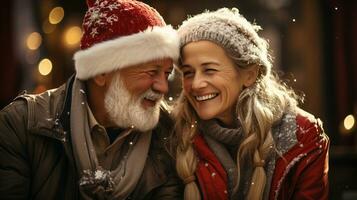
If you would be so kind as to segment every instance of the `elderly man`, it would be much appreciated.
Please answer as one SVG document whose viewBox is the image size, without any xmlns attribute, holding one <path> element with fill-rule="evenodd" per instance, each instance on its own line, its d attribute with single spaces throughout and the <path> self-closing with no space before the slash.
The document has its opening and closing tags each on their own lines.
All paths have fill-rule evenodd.
<svg viewBox="0 0 357 200">
<path fill-rule="evenodd" d="M 171 124 L 167 115 L 160 105 L 163 96 L 168 90 L 167 78 L 173 67 L 173 63 L 178 57 L 178 40 L 175 30 L 167 26 L 157 11 L 142 2 L 125 0 L 88 0 L 88 8 L 83 21 L 83 34 L 81 42 L 81 49 L 74 55 L 76 74 L 63 86 L 38 95 L 25 94 L 18 97 L 0 112 L 0 195 L 2 199 L 175 199 L 181 198 L 181 183 L 177 178 L 171 158 L 165 146 Z"/>
</svg>

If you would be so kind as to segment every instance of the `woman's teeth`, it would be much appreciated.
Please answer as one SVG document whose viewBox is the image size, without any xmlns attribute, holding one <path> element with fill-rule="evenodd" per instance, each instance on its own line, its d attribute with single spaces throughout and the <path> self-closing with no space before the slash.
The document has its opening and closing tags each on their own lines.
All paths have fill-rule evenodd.
<svg viewBox="0 0 357 200">
<path fill-rule="evenodd" d="M 207 100 L 212 99 L 218 95 L 217 93 L 215 94 L 211 94 L 200 96 L 195 96 L 196 100 L 199 101 L 203 101 Z"/>
</svg>

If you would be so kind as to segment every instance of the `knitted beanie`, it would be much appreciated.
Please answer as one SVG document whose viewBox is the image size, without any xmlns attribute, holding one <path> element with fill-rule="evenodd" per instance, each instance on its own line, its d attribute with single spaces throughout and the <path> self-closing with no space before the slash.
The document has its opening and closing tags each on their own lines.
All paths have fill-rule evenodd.
<svg viewBox="0 0 357 200">
<path fill-rule="evenodd" d="M 176 61 L 179 55 L 179 40 L 176 31 L 170 26 L 165 24 L 164 20 L 155 9 L 139 1 L 131 0 L 87 0 L 88 10 L 85 15 L 82 26 L 83 28 L 83 35 L 81 41 L 81 50 L 75 53 L 74 57 L 77 79 L 85 80 L 100 74 L 105 73 L 158 59 L 167 58 L 171 58 Z"/>
<path fill-rule="evenodd" d="M 180 36 L 180 46 L 181 48 L 188 43 L 203 40 L 207 40 L 215 43 L 222 47 L 242 65 L 241 67 L 251 64 L 259 64 L 261 68 L 261 72 L 263 76 L 269 74 L 271 69 L 270 55 L 268 53 L 268 43 L 256 33 L 261 29 L 260 26 L 254 25 L 247 21 L 239 12 L 237 8 L 227 9 L 229 8 L 221 8 L 216 11 L 210 12 L 209 11 L 193 16 L 182 23 L 178 30 L 179 38 Z"/>
</svg>

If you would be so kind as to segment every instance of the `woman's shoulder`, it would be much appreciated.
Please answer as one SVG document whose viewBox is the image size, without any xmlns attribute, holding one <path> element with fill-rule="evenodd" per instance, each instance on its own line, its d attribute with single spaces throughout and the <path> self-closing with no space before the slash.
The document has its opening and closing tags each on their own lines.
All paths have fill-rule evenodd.
<svg viewBox="0 0 357 200">
<path fill-rule="evenodd" d="M 311 187 L 317 187 L 317 185 L 326 185 L 327 182 L 328 158 L 329 140 L 323 129 L 322 122 L 312 114 L 298 108 L 283 115 L 280 125 L 287 127 L 284 134 L 290 137 L 284 141 L 291 141 L 289 148 L 283 149 L 285 150 L 276 161 L 274 175 L 271 184 L 271 191 L 274 191 L 270 197 L 285 196 L 281 193 L 289 192 L 283 188 L 287 188 L 299 187 L 298 192 L 294 195 L 301 195 L 303 192 L 306 197 L 305 191 L 311 191 Z M 319 190 L 313 190 L 316 192 L 325 188 L 320 186 Z M 280 142 L 279 144 L 284 147 Z M 291 174 L 288 177 L 287 174 Z"/>
<path fill-rule="evenodd" d="M 323 128 L 323 124 L 321 120 L 310 113 L 307 112 L 301 109 L 297 109 L 296 113 L 296 117 L 297 131 L 296 130 L 297 139 L 302 142 L 309 142 L 317 140 L 319 140 L 319 142 L 324 142 L 324 143 L 328 142 L 328 137 L 325 132 Z"/>
<path fill-rule="evenodd" d="M 303 146 L 306 144 L 313 143 L 318 146 L 322 145 L 326 146 L 329 140 L 323 129 L 322 121 L 311 114 L 299 108 L 293 110 L 285 113 L 282 117 L 280 121 L 277 125 L 273 127 L 273 137 L 277 148 L 280 152 L 284 153 L 288 151 L 296 145 Z"/>
<path fill-rule="evenodd" d="M 312 114 L 300 108 L 296 108 L 295 110 L 296 120 L 297 124 L 302 128 L 306 128 L 317 125 L 320 123 L 321 123 L 321 121 L 320 119 L 316 117 Z"/>
</svg>

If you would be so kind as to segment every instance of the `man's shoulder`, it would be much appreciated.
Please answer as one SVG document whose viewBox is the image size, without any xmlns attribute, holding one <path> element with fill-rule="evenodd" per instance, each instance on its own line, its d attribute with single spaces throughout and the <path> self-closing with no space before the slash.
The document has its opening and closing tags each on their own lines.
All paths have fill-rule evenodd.
<svg viewBox="0 0 357 200">
<path fill-rule="evenodd" d="M 65 86 L 63 85 L 54 89 L 48 90 L 42 93 L 38 94 L 29 94 L 25 92 L 16 97 L 12 102 L 1 110 L 1 115 L 4 117 L 9 117 L 13 119 L 24 120 L 21 122 L 17 121 L 13 123 L 26 123 L 29 129 L 36 124 L 39 124 L 40 119 L 49 119 L 54 117 L 58 111 L 62 107 L 64 96 Z"/>
<path fill-rule="evenodd" d="M 3 108 L 0 112 L 0 117 L 2 122 L 5 122 L 2 120 L 6 120 L 8 122 L 13 121 L 11 122 L 15 122 L 14 119 L 23 119 L 23 117 L 27 116 L 27 104 L 26 100 L 20 99 L 15 99 L 9 104 Z M 13 120 L 8 120 L 11 118 Z"/>
</svg>

